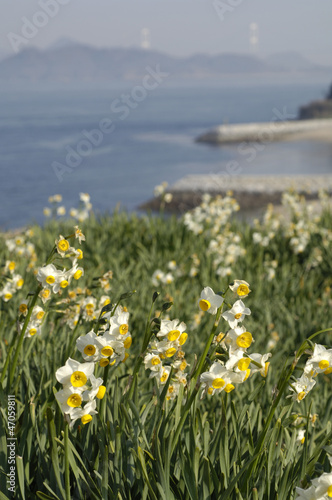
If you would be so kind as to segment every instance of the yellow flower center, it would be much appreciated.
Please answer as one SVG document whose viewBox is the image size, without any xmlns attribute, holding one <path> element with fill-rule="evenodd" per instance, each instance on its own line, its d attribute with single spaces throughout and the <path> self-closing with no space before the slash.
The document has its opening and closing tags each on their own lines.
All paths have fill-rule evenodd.
<svg viewBox="0 0 332 500">
<path fill-rule="evenodd" d="M 81 277 L 83 273 L 82 274 L 82 270 L 77 270 L 74 275 L 75 276 L 73 276 L 75 280 L 77 280 Z"/>
<path fill-rule="evenodd" d="M 126 351 L 125 354 L 123 361 L 122 359 L 122 363 L 123 363 L 128 359 L 129 355 Z"/>
<path fill-rule="evenodd" d="M 246 370 L 246 374 L 244 380 L 242 381 L 245 381 L 249 378 L 251 371 L 248 367 Z"/>
<path fill-rule="evenodd" d="M 318 364 L 319 368 L 322 370 L 328 369 L 329 365 L 329 361 L 327 360 L 321 360 Z"/>
<path fill-rule="evenodd" d="M 225 386 L 225 381 L 221 378 L 215 378 L 212 383 L 212 387 L 215 389 L 219 389 Z"/>
<path fill-rule="evenodd" d="M 60 283 L 60 287 L 63 289 L 67 287 L 69 283 L 68 282 L 67 280 L 62 280 Z"/>
<path fill-rule="evenodd" d="M 8 292 L 4 295 L 4 299 L 7 301 L 11 299 L 12 298 L 12 294 L 9 292 Z"/>
<path fill-rule="evenodd" d="M 172 347 L 174 348 L 170 348 L 166 350 L 165 355 L 168 357 L 172 357 L 176 352 L 176 348 Z"/>
<path fill-rule="evenodd" d="M 214 388 L 210 387 L 207 392 L 208 392 L 209 396 L 210 395 L 213 393 L 213 389 Z"/>
<path fill-rule="evenodd" d="M 211 304 L 208 300 L 202 299 L 199 302 L 199 306 L 204 312 L 208 311 L 209 308 L 210 310 Z"/>
<path fill-rule="evenodd" d="M 243 333 L 237 337 L 236 342 L 237 346 L 241 348 L 249 348 L 253 340 L 252 336 L 250 332 L 245 332 Z"/>
<path fill-rule="evenodd" d="M 332 485 L 330 485 L 327 490 L 327 493 L 328 497 L 332 497 Z"/>
<path fill-rule="evenodd" d="M 85 385 L 87 381 L 87 377 L 84 372 L 80 371 L 76 371 L 71 375 L 70 380 L 71 384 L 75 387 L 81 387 Z"/>
<path fill-rule="evenodd" d="M 20 288 L 23 286 L 24 282 L 24 281 L 23 279 L 19 279 L 17 282 L 17 287 Z"/>
<path fill-rule="evenodd" d="M 43 312 L 45 311 L 39 311 L 36 316 L 37 319 L 40 320 L 42 319 L 45 313 Z"/>
<path fill-rule="evenodd" d="M 101 354 L 104 356 L 108 357 L 113 355 L 114 351 L 112 347 L 110 346 L 106 346 L 101 349 Z"/>
<path fill-rule="evenodd" d="M 51 284 L 52 284 L 56 281 L 55 280 L 54 276 L 50 275 L 46 278 L 46 283 Z"/>
<path fill-rule="evenodd" d="M 83 259 L 83 251 L 81 249 L 77 249 L 77 251 L 79 254 L 77 257 L 78 261 L 79 260 Z"/>
<path fill-rule="evenodd" d="M 237 289 L 237 293 L 239 296 L 243 296 L 248 295 L 250 291 L 248 286 L 244 284 L 241 284 Z"/>
<path fill-rule="evenodd" d="M 99 399 L 103 399 L 104 396 L 106 391 L 106 387 L 102 385 L 99 388 L 97 393 L 96 396 Z"/>
<path fill-rule="evenodd" d="M 34 336 L 37 332 L 37 329 L 35 328 L 31 328 L 29 331 L 30 336 Z"/>
<path fill-rule="evenodd" d="M 105 367 L 109 364 L 109 360 L 107 358 L 103 358 L 105 359 L 101 359 L 99 362 L 99 364 L 101 367 Z M 115 359 L 114 362 L 116 361 Z"/>
<path fill-rule="evenodd" d="M 41 291 L 41 296 L 46 299 L 47 298 L 48 298 L 50 294 L 50 290 L 49 289 L 45 289 Z"/>
<path fill-rule="evenodd" d="M 305 391 L 303 391 L 299 393 L 297 397 L 298 400 L 301 401 L 303 400 L 306 395 Z"/>
<path fill-rule="evenodd" d="M 187 365 L 187 363 L 184 359 L 180 365 L 180 371 L 184 371 Z"/>
<path fill-rule="evenodd" d="M 266 377 L 267 375 L 270 364 L 270 362 L 266 362 L 268 363 L 265 363 L 263 370 L 260 372 L 263 377 Z"/>
<path fill-rule="evenodd" d="M 129 329 L 127 324 L 121 324 L 119 328 L 119 331 L 121 335 L 125 335 L 128 331 L 128 329 Z"/>
<path fill-rule="evenodd" d="M 123 344 L 125 349 L 129 349 L 132 344 L 132 336 L 131 338 L 130 336 L 126 338 L 124 342 L 124 344 Z"/>
<path fill-rule="evenodd" d="M 88 356 L 91 356 L 95 354 L 96 350 L 95 346 L 90 344 L 91 345 L 86 345 L 83 352 Z"/>
<path fill-rule="evenodd" d="M 242 314 L 243 313 L 238 313 L 234 315 L 234 318 L 237 320 L 241 318 Z"/>
<path fill-rule="evenodd" d="M 93 417 L 90 415 L 88 414 L 83 416 L 82 415 L 81 420 L 82 424 L 84 425 L 88 423 L 92 420 Z"/>
<path fill-rule="evenodd" d="M 19 311 L 22 315 L 23 314 L 28 310 L 28 308 L 26 304 L 21 304 L 19 307 Z"/>
<path fill-rule="evenodd" d="M 332 373 L 332 367 L 329 368 L 323 372 L 326 374 L 328 374 Z"/>
<path fill-rule="evenodd" d="M 168 333 L 167 337 L 169 341 L 173 341 L 177 340 L 180 335 L 180 331 L 178 330 L 173 330 Z"/>
<path fill-rule="evenodd" d="M 8 268 L 10 271 L 14 271 L 14 270 L 16 266 L 15 262 L 11 261 L 8 266 Z"/>
<path fill-rule="evenodd" d="M 57 247 L 58 245 L 58 249 L 62 252 L 66 252 L 69 248 L 69 242 L 65 239 L 63 239 L 59 241 Z"/>
<path fill-rule="evenodd" d="M 161 383 L 163 383 L 167 380 L 168 376 L 168 372 L 167 374 L 166 370 L 160 378 Z"/>
<path fill-rule="evenodd" d="M 80 406 L 82 402 L 82 398 L 77 394 L 72 394 L 67 400 L 67 405 L 74 408 Z"/>
<path fill-rule="evenodd" d="M 151 364 L 154 366 L 158 365 L 161 362 L 159 357 L 157 356 L 153 357 L 151 360 Z"/>
<path fill-rule="evenodd" d="M 186 341 L 188 337 L 188 334 L 185 332 L 183 332 L 180 336 L 179 340 L 179 344 L 182 346 Z"/>
<path fill-rule="evenodd" d="M 251 361 L 250 358 L 243 358 L 239 360 L 238 365 L 238 369 L 241 371 L 245 371 L 247 370 L 249 366 Z"/>
<path fill-rule="evenodd" d="M 228 393 L 235 389 L 235 386 L 232 384 L 227 384 L 225 388 L 224 389 L 225 392 Z"/>
<path fill-rule="evenodd" d="M 304 436 L 301 440 L 301 444 L 304 444 L 305 440 L 305 438 Z"/>
</svg>

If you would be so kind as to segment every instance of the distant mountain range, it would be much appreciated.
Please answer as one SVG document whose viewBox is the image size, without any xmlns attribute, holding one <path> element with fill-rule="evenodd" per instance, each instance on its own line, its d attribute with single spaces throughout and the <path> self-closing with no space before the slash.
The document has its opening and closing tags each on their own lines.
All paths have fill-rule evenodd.
<svg viewBox="0 0 332 500">
<path fill-rule="evenodd" d="M 161 70 L 170 73 L 170 75 L 182 78 L 210 78 L 222 75 L 264 73 L 312 72 L 332 75 L 332 68 L 316 65 L 303 57 L 299 54 L 291 52 L 276 54 L 264 59 L 251 55 L 230 53 L 224 53 L 217 55 L 198 54 L 184 58 L 177 58 L 157 51 L 134 48 L 98 48 L 84 45 L 71 41 L 61 40 L 45 50 L 39 50 L 35 48 L 28 48 L 17 54 L 2 59 L 0 54 L 0 82 L 59 82 L 64 83 L 77 81 L 92 82 L 101 82 L 117 80 L 136 80 L 145 76 L 147 66 L 154 67 L 160 65 Z"/>
</svg>

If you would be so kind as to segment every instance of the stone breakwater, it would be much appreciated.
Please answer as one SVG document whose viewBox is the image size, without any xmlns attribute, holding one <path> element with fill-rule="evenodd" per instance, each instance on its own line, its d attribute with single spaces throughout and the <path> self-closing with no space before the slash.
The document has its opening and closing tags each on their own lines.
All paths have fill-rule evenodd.
<svg viewBox="0 0 332 500">
<path fill-rule="evenodd" d="M 317 199 L 320 190 L 324 190 L 332 194 L 332 175 L 282 176 L 231 176 L 227 177 L 220 175 L 191 175 L 183 178 L 178 181 L 168 190 L 172 195 L 172 201 L 165 205 L 165 211 L 175 213 L 182 213 L 191 209 L 200 204 L 204 193 L 208 193 L 213 196 L 220 195 L 225 195 L 228 191 L 232 191 L 233 195 L 240 205 L 242 211 L 264 208 L 269 202 L 277 205 L 281 203 L 282 193 L 286 190 L 293 189 L 302 194 L 309 200 Z M 160 208 L 161 198 L 155 198 L 139 207 L 140 209 L 158 211 Z"/>
<path fill-rule="evenodd" d="M 195 142 L 201 142 L 213 144 L 225 144 L 245 142 L 269 142 L 287 140 L 295 140 L 303 138 L 312 139 L 323 139 L 332 140 L 332 119 L 314 119 L 312 120 L 274 121 L 263 123 L 252 123 L 224 125 L 219 126 L 210 130 L 196 138 Z"/>
</svg>

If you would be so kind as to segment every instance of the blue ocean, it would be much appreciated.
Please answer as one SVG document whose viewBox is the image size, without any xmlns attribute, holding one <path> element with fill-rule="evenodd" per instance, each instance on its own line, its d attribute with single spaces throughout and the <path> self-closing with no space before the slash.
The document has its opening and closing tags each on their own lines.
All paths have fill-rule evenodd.
<svg viewBox="0 0 332 500">
<path fill-rule="evenodd" d="M 208 175 L 223 172 L 228 162 L 234 159 L 241 164 L 243 175 L 287 175 L 332 173 L 332 143 L 302 141 L 269 144 L 254 156 L 241 154 L 237 146 L 214 147 L 193 142 L 196 137 L 211 127 L 224 123 L 258 122 L 275 120 L 284 113 L 295 118 L 300 105 L 321 97 L 329 84 L 311 83 L 253 85 L 242 82 L 220 85 L 201 84 L 158 87 L 148 92 L 144 99 L 131 105 L 126 112 L 120 113 L 115 106 L 132 87 L 128 84 L 108 89 L 61 90 L 57 89 L 2 90 L 0 94 L 0 156 L 1 174 L 0 195 L 1 199 L 0 230 L 24 226 L 32 221 L 43 222 L 43 207 L 48 206 L 48 196 L 58 193 L 63 195 L 63 204 L 68 208 L 77 206 L 80 192 L 89 192 L 95 210 L 99 212 L 112 211 L 117 204 L 130 212 L 153 196 L 154 186 L 166 180 L 170 185 L 184 176 L 192 174 Z M 102 123 L 106 133 L 91 135 L 92 131 L 99 130 Z"/>
</svg>

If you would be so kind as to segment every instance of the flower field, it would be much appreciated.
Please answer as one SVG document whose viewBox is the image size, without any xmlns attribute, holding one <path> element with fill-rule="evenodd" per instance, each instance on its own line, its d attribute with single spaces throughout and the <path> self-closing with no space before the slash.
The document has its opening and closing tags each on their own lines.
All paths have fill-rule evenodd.
<svg viewBox="0 0 332 500">
<path fill-rule="evenodd" d="M 286 192 L 282 198 L 287 215 L 283 218 L 270 205 L 262 218 L 249 224 L 234 216 L 240 207 L 230 194 L 214 199 L 206 195 L 200 207 L 180 216 L 126 214 L 117 210 L 111 215 L 95 216 L 88 194 L 80 194 L 80 206 L 67 216 L 59 195 L 51 196 L 44 227 L 35 226 L 15 234 L 1 234 L 0 314 L 0 395 L 1 399 L 0 440 L 0 499 L 181 499 L 231 499 L 332 499 L 332 378 L 332 203 L 326 194 L 320 193 L 322 212 L 318 214 L 295 192 Z M 157 192 L 163 196 L 162 210 L 168 201 L 166 193 Z"/>
</svg>

